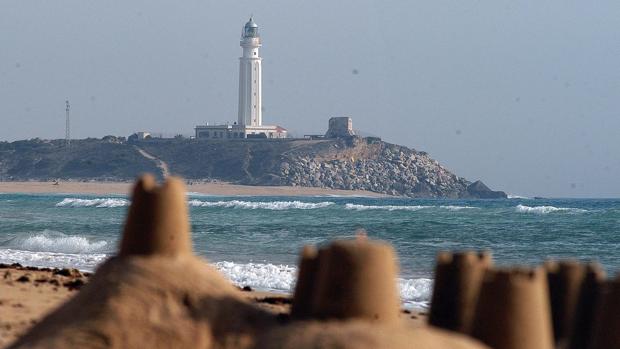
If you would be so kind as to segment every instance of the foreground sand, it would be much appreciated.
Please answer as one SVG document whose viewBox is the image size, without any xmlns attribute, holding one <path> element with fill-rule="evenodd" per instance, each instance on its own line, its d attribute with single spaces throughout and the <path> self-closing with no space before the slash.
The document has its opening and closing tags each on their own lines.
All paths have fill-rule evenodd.
<svg viewBox="0 0 620 349">
<path fill-rule="evenodd" d="M 0 265 L 0 348 L 4 348 L 23 334 L 47 314 L 75 295 L 92 274 L 80 272 L 74 269 L 58 269 L 25 267 L 17 265 Z M 259 307 L 282 316 L 288 316 L 290 309 L 290 295 L 256 291 L 246 288 L 245 296 Z M 426 323 L 427 316 L 426 312 L 403 310 L 401 316 L 406 318 L 412 327 L 420 327 Z"/>
<path fill-rule="evenodd" d="M 281 186 L 255 186 L 239 185 L 222 182 L 206 183 L 197 183 L 187 182 L 187 191 L 193 193 L 228 196 L 322 196 L 320 195 L 386 197 L 386 195 L 368 191 L 352 190 L 343 190 L 320 188 L 303 187 Z M 132 184 L 129 182 L 83 182 L 61 181 L 56 185 L 52 182 L 29 182 L 0 182 L 0 193 L 60 193 L 93 194 L 97 195 L 106 194 L 119 194 L 124 195 L 129 194 Z"/>
</svg>

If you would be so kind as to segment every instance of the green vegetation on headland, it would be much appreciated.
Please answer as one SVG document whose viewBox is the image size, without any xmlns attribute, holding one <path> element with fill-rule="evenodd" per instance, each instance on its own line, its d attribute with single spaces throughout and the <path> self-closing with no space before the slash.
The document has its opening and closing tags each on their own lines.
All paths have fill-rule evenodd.
<svg viewBox="0 0 620 349">
<path fill-rule="evenodd" d="M 132 180 L 139 174 L 149 172 L 161 177 L 167 172 L 195 181 L 208 181 L 217 180 L 246 185 L 274 185 L 366 190 L 381 193 L 414 197 L 485 198 L 506 198 L 506 193 L 499 191 L 492 191 L 481 182 L 470 182 L 453 174 L 423 152 L 384 142 L 375 138 L 352 137 L 343 139 L 320 139 L 316 140 L 296 139 L 273 140 L 263 139 L 224 140 L 156 139 L 129 142 L 124 138 L 109 136 L 100 139 L 91 138 L 72 141 L 70 146 L 66 146 L 64 140 L 46 140 L 36 139 L 11 142 L 0 142 L 0 181 L 34 180 L 92 180 L 125 181 Z"/>
</svg>

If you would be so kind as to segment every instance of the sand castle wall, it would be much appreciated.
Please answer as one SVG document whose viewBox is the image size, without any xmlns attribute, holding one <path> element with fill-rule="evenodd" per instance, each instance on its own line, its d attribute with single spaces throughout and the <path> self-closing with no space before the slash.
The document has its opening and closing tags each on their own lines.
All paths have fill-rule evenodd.
<svg viewBox="0 0 620 349">
<path fill-rule="evenodd" d="M 435 275 L 435 281 L 432 298 L 429 319 L 429 324 L 449 330 L 464 333 L 470 333 L 474 314 L 483 277 L 487 269 L 492 266 L 492 259 L 489 252 L 461 252 L 457 253 L 443 252 L 438 254 Z"/>
<path fill-rule="evenodd" d="M 498 349 L 554 349 L 552 333 L 550 308 L 546 273 L 543 268 L 528 269 L 492 270 L 487 273 L 481 287 L 478 304 L 474 320 L 472 335 L 491 347 Z"/>
</svg>

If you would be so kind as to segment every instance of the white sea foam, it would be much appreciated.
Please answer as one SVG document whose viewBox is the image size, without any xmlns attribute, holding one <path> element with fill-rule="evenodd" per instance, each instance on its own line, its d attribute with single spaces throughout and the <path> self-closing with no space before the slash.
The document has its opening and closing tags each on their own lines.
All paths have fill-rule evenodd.
<svg viewBox="0 0 620 349">
<path fill-rule="evenodd" d="M 238 200 L 224 201 L 212 201 L 190 200 L 188 205 L 196 207 L 220 207 L 229 208 L 252 209 L 280 210 L 297 209 L 315 209 L 327 207 L 333 205 L 335 202 L 326 202 L 310 203 L 298 201 L 284 201 L 262 202 L 242 201 Z"/>
<path fill-rule="evenodd" d="M 253 263 L 240 264 L 231 262 L 217 262 L 214 266 L 236 285 L 241 287 L 246 286 L 250 286 L 256 289 L 261 290 L 290 293 L 293 292 L 296 279 L 297 268 L 290 265 Z M 398 279 L 398 286 L 400 290 L 401 298 L 405 306 L 417 308 L 424 308 L 428 307 L 433 283 L 431 279 L 421 278 L 416 279 Z"/>
<path fill-rule="evenodd" d="M 468 209 L 479 209 L 478 207 L 468 206 L 459 206 L 451 205 L 448 205 L 444 206 L 439 206 L 440 208 L 449 210 L 454 211 L 458 211 Z"/>
<path fill-rule="evenodd" d="M 44 230 L 42 232 L 15 237 L 2 243 L 0 246 L 14 249 L 38 252 L 68 253 L 73 254 L 105 252 L 109 249 L 108 242 L 103 240 L 91 240 L 82 236 L 75 236 L 62 234 L 62 233 L 49 230 Z"/>
<path fill-rule="evenodd" d="M 85 253 L 103 250 L 107 245 L 107 241 L 100 241 L 90 242 L 87 238 L 78 236 L 50 237 L 42 235 L 37 235 L 26 238 L 21 245 L 25 249 L 31 251 L 48 251 L 68 253 Z"/>
<path fill-rule="evenodd" d="M 574 213 L 580 213 L 587 212 L 587 210 L 575 208 L 566 208 L 550 206 L 537 206 L 533 207 L 521 205 L 516 206 L 516 211 L 520 213 L 546 214 L 559 212 Z"/>
<path fill-rule="evenodd" d="M 433 288 L 433 280 L 427 278 L 405 279 L 399 278 L 398 281 L 402 302 L 407 306 L 415 308 L 428 308 Z"/>
<path fill-rule="evenodd" d="M 406 211 L 417 211 L 423 209 L 437 208 L 450 210 L 451 211 L 457 211 L 467 209 L 477 209 L 477 207 L 467 206 L 457 206 L 453 205 L 437 206 L 428 206 L 414 205 L 410 206 L 400 205 L 367 205 L 353 204 L 347 203 L 345 205 L 345 209 L 352 210 L 360 211 L 371 210 L 376 210 L 399 211 L 399 210 Z"/>
<path fill-rule="evenodd" d="M 188 201 L 188 205 L 196 207 L 220 207 L 229 208 L 252 209 L 282 210 L 295 209 L 315 209 L 322 208 L 335 204 L 329 201 L 313 203 L 298 201 L 285 201 L 259 202 L 235 200 L 225 201 L 205 201 L 193 199 Z M 109 208 L 129 206 L 130 201 L 123 198 L 98 198 L 92 199 L 66 198 L 56 204 L 57 207 L 86 207 Z"/>
<path fill-rule="evenodd" d="M 121 198 L 101 198 L 89 199 L 69 198 L 65 198 L 56 204 L 57 207 L 88 207 L 109 208 L 129 206 L 129 200 Z"/>
<path fill-rule="evenodd" d="M 82 254 L 26 251 L 17 249 L 0 249 L 0 263 L 19 263 L 28 266 L 42 267 L 75 268 L 85 271 L 92 271 L 109 256 L 107 254 L 99 253 Z"/>
<path fill-rule="evenodd" d="M 345 205 L 345 209 L 352 210 L 360 211 L 371 210 L 383 210 L 394 211 L 398 210 L 411 211 L 415 211 L 426 208 L 433 207 L 431 206 L 409 206 L 387 205 L 368 205 L 352 204 L 348 203 Z"/>
<path fill-rule="evenodd" d="M 522 196 L 510 194 L 507 194 L 507 198 L 510 199 L 531 199 L 528 197 Z"/>
<path fill-rule="evenodd" d="M 251 286 L 258 289 L 273 291 L 278 291 L 291 292 L 296 275 L 296 267 L 285 265 L 266 264 L 256 263 L 239 264 L 231 262 L 217 262 L 214 266 L 235 284 L 239 286 Z"/>
</svg>

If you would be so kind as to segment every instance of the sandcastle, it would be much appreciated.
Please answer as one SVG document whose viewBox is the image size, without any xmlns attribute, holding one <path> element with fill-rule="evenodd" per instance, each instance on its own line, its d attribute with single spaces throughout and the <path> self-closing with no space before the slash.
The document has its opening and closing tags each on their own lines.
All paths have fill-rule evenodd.
<svg viewBox="0 0 620 349">
<path fill-rule="evenodd" d="M 603 287 L 601 294 L 600 303 L 597 309 L 597 313 L 595 316 L 591 345 L 588 349 L 620 349 L 620 275 L 618 275 L 615 280 L 607 282 Z"/>
<path fill-rule="evenodd" d="M 605 282 L 605 274 L 600 265 L 593 263 L 582 263 L 571 260 L 546 262 L 543 268 L 522 268 L 494 269 L 489 255 L 472 252 L 449 253 L 443 251 L 438 256 L 429 324 L 458 332 L 469 333 L 491 347 L 499 349 L 536 348 L 587 349 L 620 348 L 620 289 L 620 277 L 614 282 Z"/>
<path fill-rule="evenodd" d="M 593 302 L 598 298 L 598 294 L 593 294 L 591 288 L 597 286 L 592 283 L 605 277 L 599 265 L 592 264 L 583 264 L 573 260 L 563 261 L 546 261 L 545 266 L 548 276 L 549 288 L 553 325 L 554 339 L 557 346 L 568 347 L 570 342 L 570 346 L 577 348 L 583 347 L 587 344 L 587 339 L 579 339 L 580 336 L 589 336 L 584 334 L 592 321 L 592 314 L 586 313 L 596 307 L 592 304 L 587 304 Z M 585 320 L 578 324 L 576 320 L 580 317 Z M 576 328 L 580 333 L 574 334 Z M 583 313 L 578 315 L 578 311 Z"/>
<path fill-rule="evenodd" d="M 490 252 L 462 252 L 458 253 L 442 252 L 438 254 L 435 275 L 435 285 L 433 291 L 429 320 L 429 324 L 453 331 L 469 334 L 471 330 L 473 318 L 478 299 L 480 286 L 487 269 L 492 266 L 492 258 Z"/>
<path fill-rule="evenodd" d="M 597 311 L 602 306 L 600 305 L 605 279 L 605 274 L 600 265 L 591 263 L 586 265 L 585 272 L 579 293 L 579 297 L 575 312 L 575 320 L 573 326 L 573 330 L 569 342 L 569 349 L 575 349 L 586 348 L 588 344 L 592 341 L 592 334 Z"/>
<path fill-rule="evenodd" d="M 205 262 L 192 254 L 185 190 L 181 180 L 171 177 L 160 187 L 151 176 L 144 176 L 136 184 L 118 255 L 104 262 L 78 294 L 49 315 L 13 344 L 11 348 L 293 348 L 429 348 L 480 349 L 488 347 L 466 336 L 432 328 L 411 329 L 399 319 L 400 308 L 395 281 L 397 271 L 394 252 L 389 245 L 369 240 L 337 241 L 318 250 L 308 246 L 302 254 L 299 280 L 295 292 L 291 320 L 285 320 L 255 306 L 242 297 L 240 291 Z"/>
<path fill-rule="evenodd" d="M 532 269 L 502 269 L 492 270 L 487 273 L 480 289 L 479 299 L 472 329 L 472 335 L 492 347 L 499 349 L 517 349 L 521 348 L 536 349 L 553 349 L 553 344 L 550 311 L 546 274 L 543 268 L 536 268 Z"/>
</svg>

